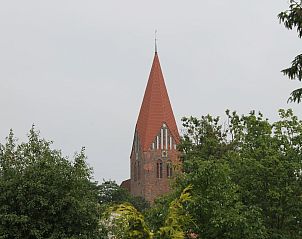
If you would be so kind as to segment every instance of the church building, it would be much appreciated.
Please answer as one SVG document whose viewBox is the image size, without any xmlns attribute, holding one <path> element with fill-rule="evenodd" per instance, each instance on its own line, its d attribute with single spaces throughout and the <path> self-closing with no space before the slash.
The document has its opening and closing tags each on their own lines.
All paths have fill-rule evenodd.
<svg viewBox="0 0 302 239">
<path fill-rule="evenodd" d="M 177 145 L 180 141 L 180 137 L 169 98 L 161 68 L 158 54 L 156 49 L 151 69 L 143 100 L 135 128 L 134 136 L 130 158 L 130 179 L 123 182 L 121 186 L 125 187 L 135 196 L 143 196 L 148 202 L 153 202 L 155 198 L 169 192 L 170 182 L 180 166 L 179 152 L 177 150 Z"/>
</svg>

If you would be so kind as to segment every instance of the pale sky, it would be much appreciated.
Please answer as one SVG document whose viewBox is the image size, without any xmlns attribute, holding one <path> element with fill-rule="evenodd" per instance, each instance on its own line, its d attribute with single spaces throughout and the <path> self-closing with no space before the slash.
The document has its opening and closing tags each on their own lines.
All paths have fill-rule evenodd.
<svg viewBox="0 0 302 239">
<path fill-rule="evenodd" d="M 0 142 L 3 144 L 10 128 L 14 130 L 16 137 L 23 142 L 33 122 L 41 132 L 41 136 L 54 142 L 54 148 L 61 149 L 64 155 L 72 156 L 85 145 L 89 164 L 94 170 L 95 180 L 110 179 L 120 182 L 129 178 L 129 159 L 134 130 L 154 54 L 154 30 L 158 30 L 158 50 L 162 68 L 176 120 L 181 130 L 181 116 L 200 116 L 208 113 L 223 116 L 226 109 L 235 110 L 240 114 L 247 113 L 252 110 L 260 111 L 271 120 L 277 119 L 277 109 L 282 108 L 293 108 L 295 113 L 301 118 L 301 105 L 287 103 L 290 92 L 300 86 L 299 82 L 287 80 L 279 71 L 288 66 L 294 57 L 301 52 L 301 42 L 294 31 L 288 31 L 278 22 L 277 14 L 288 7 L 288 0 L 190 0 L 186 1 L 174 0 L 159 1 L 129 0 L 125 1 L 83 0 L 0 0 Z"/>
</svg>

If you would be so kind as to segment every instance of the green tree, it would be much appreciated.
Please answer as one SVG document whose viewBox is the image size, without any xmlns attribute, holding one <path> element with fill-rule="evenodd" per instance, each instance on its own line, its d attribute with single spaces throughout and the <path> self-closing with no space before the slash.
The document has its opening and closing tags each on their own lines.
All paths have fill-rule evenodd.
<svg viewBox="0 0 302 239">
<path fill-rule="evenodd" d="M 107 234 L 103 238 L 110 236 L 114 238 L 125 239 L 154 239 L 185 239 L 185 225 L 191 222 L 191 216 L 187 214 L 186 205 L 191 199 L 190 191 L 192 187 L 188 186 L 181 192 L 179 196 L 172 200 L 168 206 L 167 214 L 165 216 L 163 225 L 159 228 L 155 230 L 150 229 L 143 214 L 138 211 L 129 203 L 125 203 L 118 205 L 109 208 L 108 212 L 106 216 L 101 222 L 107 230 Z"/>
<path fill-rule="evenodd" d="M 97 192 L 96 185 L 91 182 L 91 170 L 87 166 L 85 161 L 86 157 L 83 148 L 80 153 L 75 155 L 73 163 L 62 156 L 60 151 L 51 149 L 51 143 L 39 137 L 39 133 L 33 127 L 28 134 L 28 142 L 17 144 L 12 131 L 10 133 L 5 144 L 1 145 L 0 152 L 0 238 L 32 239 L 39 238 L 97 238 L 98 234 L 99 214 L 99 208 L 97 200 Z"/>
<path fill-rule="evenodd" d="M 227 110 L 227 123 L 219 123 L 219 119 L 209 116 L 198 119 L 192 117 L 183 119 L 186 132 L 179 148 L 183 151 L 184 168 L 185 172 L 178 180 L 176 186 L 183 188 L 190 183 L 192 187 L 192 200 L 188 208 L 196 224 L 195 231 L 205 238 L 302 238 L 302 232 L 302 152 L 302 122 L 298 120 L 291 110 L 279 110 L 280 120 L 272 124 L 259 113 L 252 112 L 248 115 L 239 116 L 236 112 L 231 113 Z"/>
<path fill-rule="evenodd" d="M 240 187 L 231 179 L 231 169 L 227 161 L 219 160 L 200 160 L 196 165 L 195 170 L 185 175 L 181 182 L 185 185 L 188 184 L 193 184 L 192 193 L 192 201 L 188 206 L 188 210 L 195 222 L 191 227 L 193 231 L 198 233 L 203 238 L 239 238 L 265 238 L 266 233 L 261 216 L 261 210 L 251 205 L 245 205 L 241 200 Z"/>
<path fill-rule="evenodd" d="M 185 205 L 191 201 L 191 190 L 192 188 L 189 184 L 182 192 L 179 197 L 173 200 L 169 205 L 166 217 L 164 224 L 159 230 L 157 233 L 157 238 L 162 239 L 184 239 L 185 237 L 185 233 L 186 227 L 190 225 L 192 223 L 191 216 Z"/>
<path fill-rule="evenodd" d="M 138 210 L 142 212 L 151 206 L 149 204 L 144 198 L 138 196 L 134 196 L 129 193 L 129 191 L 124 188 L 120 186 L 114 181 L 108 180 L 109 181 L 104 181 L 102 184 L 98 185 L 98 196 L 100 204 L 104 205 L 106 207 L 111 206 L 115 204 L 121 204 L 127 202 L 131 204 Z"/>
<path fill-rule="evenodd" d="M 111 213 L 111 217 L 113 217 L 111 230 L 113 235 L 120 239 L 152 239 L 153 235 L 145 222 L 143 215 L 130 204 L 128 203 L 124 203 L 117 206 Z"/>
<path fill-rule="evenodd" d="M 172 191 L 172 192 L 167 195 L 157 198 L 152 206 L 144 212 L 145 219 L 148 226 L 152 231 L 159 231 L 160 228 L 164 226 L 166 217 L 167 217 L 170 203 L 177 197 L 175 190 Z"/>
<path fill-rule="evenodd" d="M 285 11 L 280 13 L 278 16 L 280 23 L 283 23 L 286 28 L 290 30 L 296 29 L 298 34 L 298 37 L 301 38 L 302 36 L 302 1 L 294 0 L 289 0 L 289 4 L 290 2 L 289 9 Z M 302 79 L 302 54 L 298 54 L 294 59 L 290 67 L 286 69 L 282 70 L 282 73 L 292 80 L 296 80 L 301 81 Z M 302 98 L 302 88 L 298 88 L 292 92 L 289 101 L 293 102 L 297 102 L 300 103 Z"/>
<path fill-rule="evenodd" d="M 98 185 L 98 192 L 99 196 L 98 196 L 100 204 L 119 204 L 125 202 L 127 202 L 129 199 L 129 194 L 127 190 L 119 186 L 115 181 L 109 180 L 108 181 L 104 181 L 102 184 Z"/>
</svg>

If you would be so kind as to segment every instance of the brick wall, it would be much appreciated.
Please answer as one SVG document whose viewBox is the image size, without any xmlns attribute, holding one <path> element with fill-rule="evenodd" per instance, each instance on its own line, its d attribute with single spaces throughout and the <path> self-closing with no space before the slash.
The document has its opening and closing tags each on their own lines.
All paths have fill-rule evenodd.
<svg viewBox="0 0 302 239">
<path fill-rule="evenodd" d="M 179 165 L 179 153 L 176 149 L 167 150 L 167 157 L 162 157 L 162 150 L 154 150 L 156 149 L 140 153 L 140 169 L 135 169 L 136 156 L 133 152 L 131 155 L 131 193 L 136 196 L 140 196 L 144 197 L 147 201 L 152 202 L 158 197 L 169 192 L 171 180 L 173 180 L 173 176 L 177 173 L 174 166 L 172 177 L 168 177 L 167 172 L 167 163 L 171 162 L 173 166 Z M 158 173 L 157 164 L 161 159 L 162 165 L 162 178 L 158 178 Z M 140 170 L 140 177 L 134 178 L 135 170 Z"/>
</svg>

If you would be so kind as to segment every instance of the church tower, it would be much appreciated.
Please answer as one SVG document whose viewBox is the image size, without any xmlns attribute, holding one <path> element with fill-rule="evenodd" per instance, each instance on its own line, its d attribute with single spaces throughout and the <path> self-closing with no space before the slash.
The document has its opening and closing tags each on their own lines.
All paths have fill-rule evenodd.
<svg viewBox="0 0 302 239">
<path fill-rule="evenodd" d="M 176 148 L 180 140 L 179 134 L 165 84 L 157 51 L 155 53 L 151 70 L 136 125 L 130 158 L 130 166 L 131 176 L 130 180 L 124 181 L 121 185 L 129 188 L 132 195 L 144 197 L 148 202 L 153 202 L 155 198 L 169 192 L 169 187 L 170 181 L 177 171 L 179 165 L 179 153 Z"/>
</svg>

